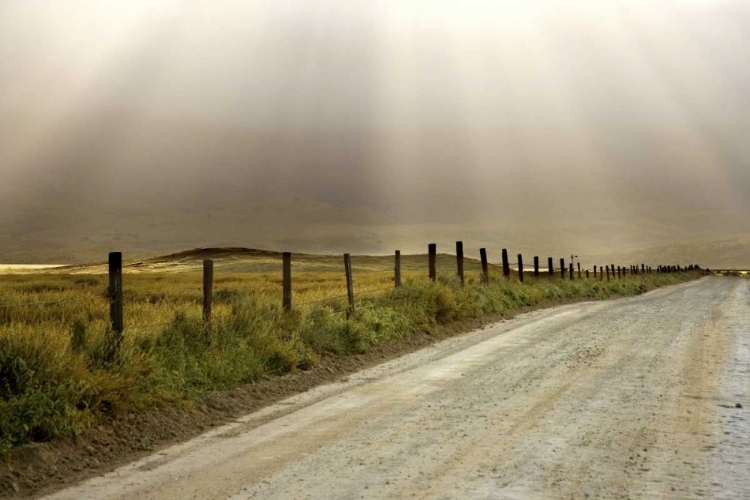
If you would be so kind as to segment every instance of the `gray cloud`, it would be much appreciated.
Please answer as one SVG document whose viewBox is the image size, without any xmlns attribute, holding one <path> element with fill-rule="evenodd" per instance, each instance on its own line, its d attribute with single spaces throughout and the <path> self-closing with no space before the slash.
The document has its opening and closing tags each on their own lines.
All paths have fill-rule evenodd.
<svg viewBox="0 0 750 500">
<path fill-rule="evenodd" d="M 586 219 L 593 212 L 658 219 L 665 204 L 703 210 L 750 212 L 750 104 L 750 10 L 743 2 L 698 0 L 674 2 L 550 1 L 465 2 L 301 0 L 275 2 L 63 1 L 9 0 L 0 5 L 0 203 L 5 235 L 25 234 L 72 221 L 84 226 L 98 219 L 161 211 L 242 210 L 268 199 L 301 196 L 336 205 L 368 207 L 398 223 L 495 220 L 521 210 L 532 223 L 565 211 Z M 696 235 L 711 234 L 712 227 L 695 227 Z"/>
</svg>

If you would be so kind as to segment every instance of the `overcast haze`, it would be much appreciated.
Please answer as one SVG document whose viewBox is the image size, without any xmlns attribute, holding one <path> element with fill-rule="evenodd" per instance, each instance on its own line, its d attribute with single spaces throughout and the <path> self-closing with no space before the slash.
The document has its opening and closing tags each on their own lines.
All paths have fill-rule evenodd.
<svg viewBox="0 0 750 500">
<path fill-rule="evenodd" d="M 474 1 L 410 0 L 376 1 L 65 1 L 3 0 L 0 11 L 0 261 L 82 261 L 116 248 L 138 256 L 196 246 L 233 245 L 272 247 L 277 250 L 386 252 L 396 248 L 419 250 L 430 240 L 520 247 L 519 252 L 589 253 L 589 257 L 713 259 L 712 265 L 750 265 L 750 206 L 750 5 L 739 0 L 621 1 Z"/>
</svg>

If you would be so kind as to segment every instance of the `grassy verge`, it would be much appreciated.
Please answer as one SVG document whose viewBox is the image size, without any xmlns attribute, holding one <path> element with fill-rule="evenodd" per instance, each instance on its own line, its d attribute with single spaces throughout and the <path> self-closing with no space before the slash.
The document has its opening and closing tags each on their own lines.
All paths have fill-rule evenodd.
<svg viewBox="0 0 750 500">
<path fill-rule="evenodd" d="M 601 299 L 639 294 L 658 287 L 698 278 L 698 273 L 636 276 L 614 281 L 541 279 L 520 283 L 516 280 L 494 279 L 484 285 L 471 280 L 463 287 L 454 279 L 441 279 L 436 283 L 409 277 L 402 288 L 360 297 L 356 312 L 348 320 L 341 312 L 346 308 L 342 298 L 318 299 L 331 277 L 324 273 L 309 293 L 315 303 L 286 314 L 280 308 L 276 291 L 250 286 L 241 275 L 217 279 L 216 296 L 217 319 L 208 327 L 200 320 L 200 292 L 195 275 L 153 275 L 130 280 L 125 292 L 129 315 L 136 323 L 129 325 L 118 353 L 112 358 L 112 337 L 106 330 L 107 312 L 103 291 L 104 276 L 18 276 L 0 292 L 1 303 L 51 299 L 74 301 L 40 308 L 11 308 L 0 310 L 0 457 L 23 443 L 75 436 L 93 425 L 159 404 L 182 404 L 200 397 L 205 391 L 227 389 L 262 378 L 314 367 L 322 354 L 345 356 L 362 352 L 379 343 L 407 336 L 419 331 L 432 331 L 437 325 L 492 314 L 510 314 L 523 307 L 581 299 Z M 372 280 L 372 287 L 388 281 L 387 274 Z M 151 326 L 138 328 L 137 321 Z"/>
</svg>

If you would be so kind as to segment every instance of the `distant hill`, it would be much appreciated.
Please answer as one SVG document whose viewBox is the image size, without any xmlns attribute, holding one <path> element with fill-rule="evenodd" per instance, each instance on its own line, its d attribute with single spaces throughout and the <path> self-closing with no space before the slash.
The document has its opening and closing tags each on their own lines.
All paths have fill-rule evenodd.
<svg viewBox="0 0 750 500">
<path fill-rule="evenodd" d="M 242 247 L 317 253 L 389 254 L 397 248 L 406 252 L 423 252 L 428 242 L 437 242 L 442 251 L 452 251 L 455 240 L 464 240 L 468 253 L 486 245 L 493 260 L 503 248 L 530 256 L 579 256 L 585 262 L 691 261 L 714 267 L 750 266 L 750 184 L 750 172 L 742 161 L 727 157 L 724 170 L 705 165 L 686 137 L 668 130 L 648 135 L 647 147 L 631 148 L 624 131 L 598 130 L 593 140 L 602 154 L 592 156 L 589 143 L 573 130 L 519 129 L 393 131 L 359 130 L 321 132 L 260 131 L 183 122 L 159 122 L 135 114 L 101 114 L 87 116 L 53 129 L 36 143 L 33 123 L 9 115 L 0 125 L 0 264 L 101 262 L 110 250 L 122 250 L 128 258 L 138 259 L 200 247 Z"/>
<path fill-rule="evenodd" d="M 182 251 L 186 248 L 221 247 L 248 247 L 282 251 L 328 254 L 344 253 L 384 255 L 398 249 L 406 253 L 424 253 L 428 242 L 437 242 L 441 252 L 453 252 L 455 240 L 463 240 L 468 256 L 487 246 L 491 260 L 499 260 L 501 248 L 508 248 L 512 255 L 523 253 L 528 260 L 535 255 L 561 257 L 576 255 L 587 265 L 617 263 L 698 263 L 706 267 L 750 267 L 750 215 L 738 212 L 692 210 L 685 207 L 665 206 L 648 214 L 620 213 L 589 207 L 584 210 L 562 209 L 554 219 L 518 212 L 496 220 L 441 223 L 431 222 L 402 223 L 395 217 L 368 207 L 346 207 L 299 198 L 273 200 L 230 209 L 191 213 L 176 211 L 149 215 L 120 213 L 92 210 L 79 224 L 76 218 L 58 220 L 53 227 L 18 228 L 15 233 L 0 237 L 0 263 L 79 263 L 104 261 L 109 250 L 123 251 L 127 260 L 140 259 Z"/>
</svg>

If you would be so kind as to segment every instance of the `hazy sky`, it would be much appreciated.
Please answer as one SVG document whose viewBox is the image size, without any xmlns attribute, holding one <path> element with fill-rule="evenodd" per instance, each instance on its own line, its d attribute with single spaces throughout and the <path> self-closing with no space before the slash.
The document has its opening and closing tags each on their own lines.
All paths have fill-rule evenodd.
<svg viewBox="0 0 750 500">
<path fill-rule="evenodd" d="M 58 200 L 62 214 L 81 203 L 117 199 L 117 207 L 179 206 L 187 201 L 215 206 L 252 197 L 305 195 L 336 203 L 388 207 L 409 216 L 420 206 L 427 215 L 452 207 L 473 217 L 492 216 L 482 211 L 533 205 L 553 212 L 575 187 L 578 196 L 600 196 L 611 210 L 631 209 L 642 201 L 632 192 L 715 208 L 750 209 L 750 3 L 742 0 L 463 0 L 278 0 L 274 1 L 78 0 L 1 0 L 0 15 L 0 194 L 12 212 L 33 218 L 39 199 Z"/>
</svg>

